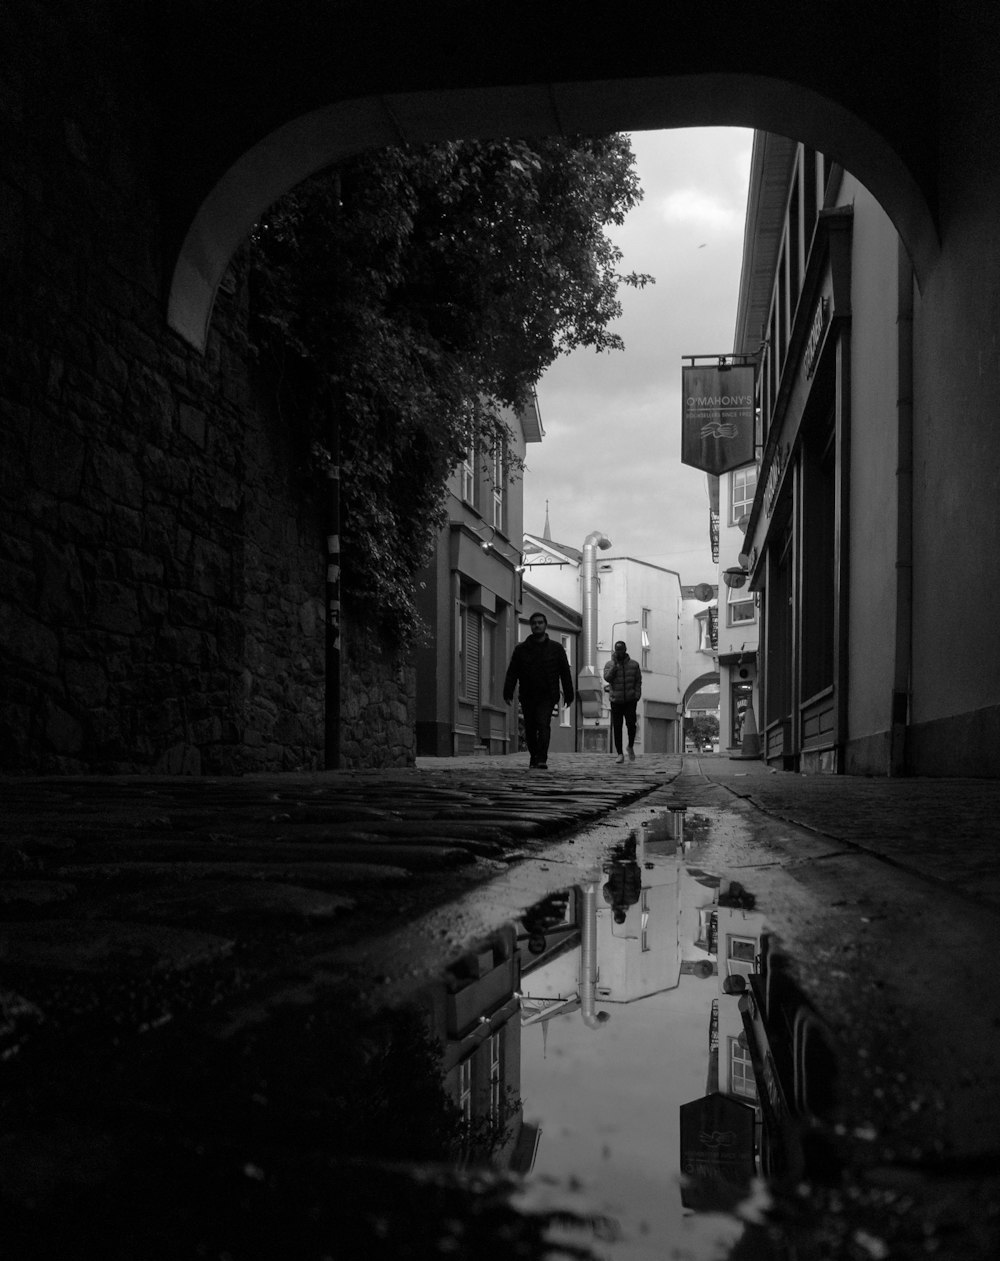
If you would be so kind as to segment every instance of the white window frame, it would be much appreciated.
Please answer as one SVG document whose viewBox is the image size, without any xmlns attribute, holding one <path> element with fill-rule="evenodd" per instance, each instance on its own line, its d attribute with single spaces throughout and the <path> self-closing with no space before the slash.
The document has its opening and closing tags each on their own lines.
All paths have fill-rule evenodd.
<svg viewBox="0 0 1000 1261">
<path fill-rule="evenodd" d="M 758 1096 L 751 1055 L 748 1049 L 742 1046 L 737 1038 L 729 1037 L 729 1077 L 730 1093 L 747 1099 L 756 1100 Z"/>
<path fill-rule="evenodd" d="M 727 626 L 731 627 L 754 624 L 756 620 L 756 606 L 753 593 L 745 588 L 727 588 Z"/>
<path fill-rule="evenodd" d="M 748 975 L 756 971 L 756 961 L 759 950 L 759 943 L 756 937 L 739 934 L 727 934 L 726 953 L 726 963 L 727 975 Z M 745 958 L 745 953 L 736 953 L 734 948 L 738 946 L 750 946 L 750 959 Z"/>
<path fill-rule="evenodd" d="M 490 1111 L 491 1115 L 495 1120 L 500 1118 L 503 1095 L 503 1077 L 502 1032 L 494 1032 L 489 1039 L 489 1067 Z"/>
<path fill-rule="evenodd" d="M 494 449 L 493 456 L 492 487 L 492 524 L 498 530 L 505 533 L 506 485 L 506 472 L 503 446 L 498 435 Z"/>
<path fill-rule="evenodd" d="M 570 728 L 573 724 L 573 705 L 559 705 L 559 724 L 561 728 Z M 567 656 L 567 660 L 571 660 L 571 636 L 566 634 L 560 634 L 560 642 Z"/>
<path fill-rule="evenodd" d="M 477 474 L 476 469 L 477 452 L 475 442 L 472 442 L 463 459 L 461 467 L 461 498 L 471 506 L 476 507 Z"/>
<path fill-rule="evenodd" d="M 734 470 L 730 475 L 729 516 L 729 526 L 736 526 L 741 517 L 750 512 L 754 498 L 758 473 L 756 463 Z"/>
<path fill-rule="evenodd" d="M 469 1122 L 472 1118 L 472 1058 L 470 1057 L 460 1063 L 458 1067 L 459 1076 L 458 1087 L 458 1106 L 464 1121 Z"/>
</svg>

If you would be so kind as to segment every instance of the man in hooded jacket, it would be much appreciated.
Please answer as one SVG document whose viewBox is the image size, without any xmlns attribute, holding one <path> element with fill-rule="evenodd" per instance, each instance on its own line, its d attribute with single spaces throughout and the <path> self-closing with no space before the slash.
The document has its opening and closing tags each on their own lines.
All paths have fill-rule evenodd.
<svg viewBox="0 0 1000 1261">
<path fill-rule="evenodd" d="M 565 705 L 572 704 L 575 693 L 567 655 L 562 646 L 549 639 L 547 632 L 547 619 L 544 614 L 536 612 L 529 619 L 530 635 L 514 648 L 504 682 L 503 695 L 506 703 L 510 704 L 517 685 L 524 721 L 525 739 L 528 747 L 531 768 L 546 769 L 553 709 L 558 703 L 561 684 Z"/>
<path fill-rule="evenodd" d="M 642 684 L 642 672 L 639 664 L 628 656 L 625 641 L 617 641 L 614 647 L 614 654 L 605 666 L 603 672 L 604 679 L 610 686 L 610 700 L 612 728 L 618 763 L 624 763 L 623 742 L 623 720 L 628 732 L 628 755 L 630 760 L 635 760 L 634 745 L 637 722 L 637 702 L 641 698 Z"/>
</svg>

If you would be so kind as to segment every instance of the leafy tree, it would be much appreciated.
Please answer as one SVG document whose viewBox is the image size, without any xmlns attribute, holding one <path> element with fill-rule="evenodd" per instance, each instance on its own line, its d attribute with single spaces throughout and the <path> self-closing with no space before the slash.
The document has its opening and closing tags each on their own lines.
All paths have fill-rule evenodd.
<svg viewBox="0 0 1000 1261">
<path fill-rule="evenodd" d="M 651 277 L 617 272 L 621 255 L 604 230 L 620 223 L 642 196 L 627 136 L 443 143 L 421 148 L 391 148 L 358 155 L 289 194 L 257 227 L 251 245 L 252 343 L 284 406 L 309 419 L 312 457 L 322 467 L 339 445 L 342 476 L 345 595 L 372 603 L 384 629 L 404 643 L 417 631 L 413 578 L 429 557 L 444 514 L 444 488 L 449 473 L 473 444 L 484 454 L 503 443 L 512 477 L 518 473 L 499 408 L 525 405 L 543 371 L 558 355 L 585 345 L 601 352 L 623 347 L 610 325 L 620 313 L 619 285 L 644 286 Z"/>
<path fill-rule="evenodd" d="M 687 734 L 694 740 L 696 748 L 700 750 L 707 744 L 717 742 L 720 731 L 719 719 L 713 714 L 707 713 L 701 713 L 688 720 Z"/>
</svg>

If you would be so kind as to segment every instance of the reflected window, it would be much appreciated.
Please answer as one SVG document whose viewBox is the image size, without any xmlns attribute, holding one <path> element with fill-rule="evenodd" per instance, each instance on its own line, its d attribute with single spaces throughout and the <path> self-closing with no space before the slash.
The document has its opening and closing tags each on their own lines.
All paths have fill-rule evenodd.
<svg viewBox="0 0 1000 1261">
<path fill-rule="evenodd" d="M 489 1038 L 490 1076 L 490 1108 L 491 1116 L 497 1119 L 500 1115 L 501 1109 L 503 1080 L 502 1067 L 502 1041 L 500 1033 L 495 1033 Z"/>
<path fill-rule="evenodd" d="M 458 1104 L 463 1120 L 471 1122 L 472 1116 L 472 1062 L 470 1057 L 459 1065 L 459 1093 Z"/>
<path fill-rule="evenodd" d="M 728 975 L 750 975 L 755 969 L 755 960 L 758 949 L 757 937 L 744 937 L 731 934 L 727 934 L 727 967 Z"/>
<path fill-rule="evenodd" d="M 750 1099 L 757 1099 L 757 1094 L 754 1074 L 749 1050 L 742 1045 L 737 1038 L 729 1038 L 730 1084 L 730 1093 Z"/>
</svg>

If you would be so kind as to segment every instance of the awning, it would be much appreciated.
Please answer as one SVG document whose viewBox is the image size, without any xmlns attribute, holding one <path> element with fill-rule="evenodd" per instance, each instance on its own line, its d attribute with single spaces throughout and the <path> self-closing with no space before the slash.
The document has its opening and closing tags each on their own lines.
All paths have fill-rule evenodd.
<svg viewBox="0 0 1000 1261">
<path fill-rule="evenodd" d="M 751 649 L 743 651 L 724 654 L 720 654 L 717 659 L 720 665 L 752 664 L 756 664 L 757 654 L 757 649 Z"/>
</svg>

